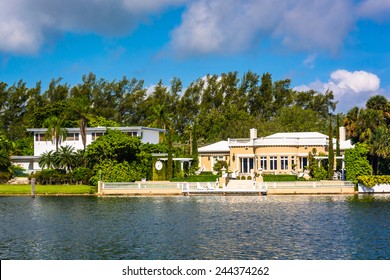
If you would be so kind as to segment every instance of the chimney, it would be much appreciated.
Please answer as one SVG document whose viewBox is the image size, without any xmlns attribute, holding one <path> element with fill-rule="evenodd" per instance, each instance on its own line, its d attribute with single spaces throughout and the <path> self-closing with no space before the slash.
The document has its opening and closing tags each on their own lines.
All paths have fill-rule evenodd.
<svg viewBox="0 0 390 280">
<path fill-rule="evenodd" d="M 346 128 L 344 127 L 339 127 L 339 139 L 340 137 L 339 141 L 341 142 L 346 141 Z"/>
<path fill-rule="evenodd" d="M 250 139 L 252 140 L 257 139 L 257 129 L 253 128 L 251 129 L 250 130 Z"/>
</svg>

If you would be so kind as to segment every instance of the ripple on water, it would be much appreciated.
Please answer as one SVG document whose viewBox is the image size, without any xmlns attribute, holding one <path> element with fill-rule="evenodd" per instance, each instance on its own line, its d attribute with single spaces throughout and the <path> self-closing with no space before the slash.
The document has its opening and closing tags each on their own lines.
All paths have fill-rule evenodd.
<svg viewBox="0 0 390 280">
<path fill-rule="evenodd" d="M 191 196 L 189 197 L 118 197 L 114 198 L 78 197 L 38 197 L 34 199 L 23 197 L 0 197 L 0 259 L 7 259 L 390 259 L 390 248 L 382 245 L 390 243 L 390 225 L 387 221 L 390 213 L 390 196 L 356 196 L 352 197 L 338 196 L 223 196 Z"/>
</svg>

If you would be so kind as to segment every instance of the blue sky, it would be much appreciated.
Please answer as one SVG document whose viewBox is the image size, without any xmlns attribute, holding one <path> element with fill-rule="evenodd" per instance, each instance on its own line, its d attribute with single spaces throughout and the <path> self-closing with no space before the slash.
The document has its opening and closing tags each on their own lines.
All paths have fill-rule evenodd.
<svg viewBox="0 0 390 280">
<path fill-rule="evenodd" d="M 327 0 L 220 0 L 122 0 L 0 0 L 0 80 L 10 85 L 22 79 L 30 86 L 41 80 L 44 87 L 54 78 L 62 77 L 64 82 L 74 85 L 80 82 L 82 75 L 93 71 L 97 76 L 110 80 L 119 79 L 123 77 L 143 79 L 146 87 L 152 88 L 161 78 L 166 85 L 175 76 L 181 78 L 184 86 L 208 74 L 219 74 L 231 71 L 238 71 L 240 75 L 249 70 L 262 74 L 269 71 L 275 80 L 288 78 L 292 80 L 292 87 L 298 90 L 314 89 L 321 92 L 332 89 L 339 103 L 337 111 L 345 111 L 354 106 L 364 106 L 365 101 L 374 94 L 381 94 L 390 97 L 390 0 L 345 0 L 341 1 Z"/>
</svg>

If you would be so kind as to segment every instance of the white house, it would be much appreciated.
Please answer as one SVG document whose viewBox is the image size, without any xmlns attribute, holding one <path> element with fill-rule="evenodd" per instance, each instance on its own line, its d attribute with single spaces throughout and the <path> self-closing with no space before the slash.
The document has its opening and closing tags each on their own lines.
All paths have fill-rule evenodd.
<svg viewBox="0 0 390 280">
<path fill-rule="evenodd" d="M 39 157 L 44 153 L 55 150 L 55 143 L 45 138 L 46 128 L 31 128 L 26 130 L 33 133 L 34 141 L 34 156 L 12 156 L 11 159 L 14 164 L 22 166 L 28 173 L 41 169 L 38 164 Z M 164 129 L 144 127 L 142 126 L 131 126 L 129 127 L 110 127 L 108 129 L 119 130 L 129 135 L 141 138 L 141 142 L 144 143 L 158 144 L 160 140 L 160 134 L 166 131 Z M 61 140 L 60 146 L 70 146 L 77 150 L 84 149 L 79 128 L 66 128 L 67 137 Z M 86 129 L 86 144 L 87 146 L 99 137 L 105 134 L 107 132 L 107 127 L 91 127 Z"/>
</svg>

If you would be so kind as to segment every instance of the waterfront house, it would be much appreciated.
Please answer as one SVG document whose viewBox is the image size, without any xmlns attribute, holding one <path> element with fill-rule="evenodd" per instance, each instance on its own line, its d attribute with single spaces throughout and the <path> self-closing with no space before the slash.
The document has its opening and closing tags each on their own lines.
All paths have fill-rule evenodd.
<svg viewBox="0 0 390 280">
<path fill-rule="evenodd" d="M 44 153 L 55 150 L 55 143 L 45 137 L 45 134 L 48 128 L 31 128 L 26 130 L 33 133 L 34 141 L 34 156 L 11 156 L 12 163 L 22 166 L 28 173 L 42 169 L 38 165 L 38 158 Z M 160 142 L 161 134 L 164 133 L 164 129 L 139 126 L 129 126 L 127 127 L 112 127 L 108 128 L 104 127 L 89 127 L 86 131 L 86 144 L 87 146 L 95 140 L 106 133 L 108 129 L 112 129 L 119 130 L 131 136 L 140 137 L 142 143 L 147 143 L 156 144 Z M 70 146 L 77 150 L 84 149 L 80 133 L 80 128 L 66 128 L 66 138 L 61 140 L 60 146 Z"/>
<path fill-rule="evenodd" d="M 316 132 L 300 132 L 278 133 L 263 137 L 257 137 L 257 129 L 250 129 L 250 138 L 236 138 L 218 142 L 198 149 L 199 159 L 199 168 L 203 171 L 212 171 L 215 163 L 219 160 L 227 161 L 230 171 L 240 174 L 250 174 L 254 172 L 259 172 L 273 174 L 289 174 L 297 172 L 302 172 L 308 164 L 308 154 L 315 148 L 318 154 L 328 155 L 329 139 L 327 135 Z M 342 156 L 345 150 L 353 147 L 350 142 L 345 137 L 345 130 L 342 126 L 340 129 L 340 148 Z M 336 139 L 331 139 L 335 150 L 336 148 Z"/>
</svg>

